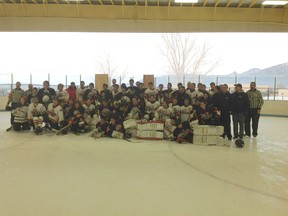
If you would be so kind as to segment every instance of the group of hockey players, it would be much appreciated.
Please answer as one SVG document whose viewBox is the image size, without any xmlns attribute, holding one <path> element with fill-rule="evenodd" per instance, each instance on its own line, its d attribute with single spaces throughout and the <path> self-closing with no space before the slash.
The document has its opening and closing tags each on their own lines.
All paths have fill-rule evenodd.
<svg viewBox="0 0 288 216">
<path fill-rule="evenodd" d="M 143 83 L 139 82 L 134 83 L 134 79 L 130 79 L 128 87 L 124 84 L 118 85 L 114 78 L 110 87 L 106 84 L 102 85 L 102 90 L 97 91 L 93 83 L 86 86 L 84 81 L 80 82 L 78 89 L 73 81 L 69 87 L 65 89 L 63 84 L 58 84 L 57 90 L 51 88 L 48 81 L 43 81 L 43 88 L 38 89 L 29 84 L 27 91 L 22 90 L 20 81 L 16 83 L 16 88 L 10 92 L 6 108 L 11 110 L 11 127 L 7 129 L 16 131 L 33 129 L 37 136 L 46 130 L 52 130 L 59 134 L 65 134 L 70 131 L 76 134 L 89 132 L 96 137 L 104 136 L 112 137 L 115 132 L 123 134 L 125 139 L 134 136 L 124 127 L 123 123 L 131 119 L 139 121 L 159 121 L 164 122 L 164 137 L 179 142 L 193 142 L 193 125 L 220 125 L 224 126 L 223 138 L 232 139 L 231 130 L 231 121 L 230 116 L 232 116 L 235 139 L 242 138 L 246 135 L 251 136 L 250 123 L 252 119 L 252 136 L 257 137 L 258 124 L 261 108 L 264 102 L 261 94 L 256 88 L 256 82 L 251 82 L 249 91 L 244 92 L 241 84 L 235 84 L 235 92 L 230 93 L 228 86 L 225 84 L 218 86 L 211 82 L 209 91 L 204 84 L 188 82 L 186 87 L 179 82 L 176 89 L 172 89 L 172 84 L 168 83 L 166 89 L 161 83 L 157 90 L 151 81 L 146 89 Z"/>
</svg>

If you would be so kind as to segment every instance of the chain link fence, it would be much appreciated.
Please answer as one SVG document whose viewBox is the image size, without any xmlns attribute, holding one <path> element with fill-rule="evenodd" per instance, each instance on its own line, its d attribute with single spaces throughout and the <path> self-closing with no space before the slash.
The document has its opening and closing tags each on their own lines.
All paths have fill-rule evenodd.
<svg viewBox="0 0 288 216">
<path fill-rule="evenodd" d="M 210 84 L 213 81 L 216 85 L 227 84 L 232 92 L 234 84 L 241 83 L 245 91 L 249 89 L 250 82 L 255 81 L 257 84 L 257 89 L 261 91 L 264 99 L 267 100 L 288 100 L 288 76 L 243 76 L 235 74 L 236 75 L 187 75 L 179 77 L 171 75 L 155 76 L 154 82 L 156 87 L 162 83 L 166 89 L 167 83 L 172 83 L 174 89 L 180 81 L 185 87 L 188 82 L 199 83 L 205 84 L 209 90 Z M 12 89 L 15 88 L 15 82 L 20 81 L 24 90 L 28 89 L 28 84 L 32 83 L 34 87 L 41 88 L 44 80 L 48 80 L 52 88 L 57 89 L 57 84 L 62 83 L 67 88 L 73 80 L 79 87 L 80 81 L 84 81 L 87 85 L 91 82 L 95 83 L 95 75 L 93 74 L 89 75 L 85 74 L 73 75 L 49 74 L 38 73 L 40 74 L 31 74 L 25 75 L 18 73 L 12 73 L 10 74 L 0 74 L 0 95 L 3 101 L 3 96 L 7 96 Z M 117 83 L 124 83 L 129 84 L 129 79 L 132 78 L 136 81 L 143 81 L 143 76 L 135 74 L 135 75 L 128 77 L 114 77 L 117 81 Z M 5 97 L 5 102 L 8 100 Z"/>
</svg>

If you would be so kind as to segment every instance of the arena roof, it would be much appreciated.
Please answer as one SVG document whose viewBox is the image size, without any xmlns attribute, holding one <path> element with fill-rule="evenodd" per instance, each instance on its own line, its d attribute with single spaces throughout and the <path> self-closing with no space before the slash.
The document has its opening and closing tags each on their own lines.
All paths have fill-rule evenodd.
<svg viewBox="0 0 288 216">
<path fill-rule="evenodd" d="M 14 4 L 64 4 L 73 5 L 77 4 L 82 5 L 119 5 L 126 6 L 124 5 L 143 6 L 150 6 L 183 7 L 217 7 L 240 8 L 283 8 L 288 6 L 282 5 L 262 5 L 263 0 L 204 0 L 199 0 L 198 3 L 177 3 L 173 0 L 0 0 L 1 3 Z"/>
<path fill-rule="evenodd" d="M 0 0 L 0 31 L 90 31 L 143 32 L 213 32 L 217 31 L 226 32 L 288 32 L 288 4 L 284 5 L 262 5 L 263 0 L 199 0 L 198 3 L 176 3 L 175 0 Z"/>
</svg>

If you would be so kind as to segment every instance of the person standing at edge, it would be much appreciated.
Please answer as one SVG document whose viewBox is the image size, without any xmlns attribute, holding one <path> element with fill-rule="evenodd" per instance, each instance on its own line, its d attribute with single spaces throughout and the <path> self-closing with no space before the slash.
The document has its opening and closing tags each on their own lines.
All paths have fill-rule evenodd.
<svg viewBox="0 0 288 216">
<path fill-rule="evenodd" d="M 232 137 L 236 139 L 238 138 L 242 139 L 244 135 L 245 118 L 247 114 L 249 105 L 249 100 L 248 95 L 244 92 L 242 88 L 242 84 L 236 84 L 235 87 L 236 87 L 236 91 L 232 94 L 232 106 L 231 108 L 233 120 L 234 137 Z M 240 132 L 239 134 L 238 125 L 240 126 Z"/>
<path fill-rule="evenodd" d="M 256 84 L 255 82 L 251 82 L 250 85 L 250 90 L 249 90 L 246 92 L 248 96 L 249 100 L 249 104 L 248 113 L 246 117 L 245 124 L 245 135 L 249 136 L 250 138 L 251 134 L 251 118 L 252 120 L 252 133 L 253 137 L 257 137 L 258 133 L 258 126 L 260 115 L 261 109 L 264 103 L 264 101 L 262 95 L 260 91 L 256 89 Z"/>
<path fill-rule="evenodd" d="M 8 97 L 8 100 L 6 106 L 6 110 L 9 105 L 11 102 L 11 106 L 12 110 L 16 109 L 18 107 L 20 99 L 22 96 L 24 92 L 25 91 L 21 89 L 21 84 L 20 82 L 16 82 L 16 88 L 11 91 Z M 11 112 L 11 116 L 10 120 L 11 126 L 5 130 L 7 131 L 7 132 L 13 129 L 14 116 L 13 116 Z"/>
</svg>

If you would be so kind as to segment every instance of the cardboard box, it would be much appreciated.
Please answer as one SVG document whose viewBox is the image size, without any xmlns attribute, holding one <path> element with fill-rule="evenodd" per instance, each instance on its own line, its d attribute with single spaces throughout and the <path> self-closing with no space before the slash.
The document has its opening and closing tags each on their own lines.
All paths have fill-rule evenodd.
<svg viewBox="0 0 288 216">
<path fill-rule="evenodd" d="M 137 122 L 137 130 L 146 131 L 163 131 L 164 129 L 164 122 L 160 121 L 153 121 L 149 122 Z"/>
<path fill-rule="evenodd" d="M 195 125 L 193 128 L 193 134 L 196 135 L 205 135 L 214 136 L 218 135 L 219 136 L 223 135 L 224 131 L 224 127 L 222 126 L 203 125 Z"/>
<path fill-rule="evenodd" d="M 137 130 L 136 138 L 138 139 L 153 140 L 163 140 L 163 132 L 157 131 L 149 131 Z"/>
</svg>

